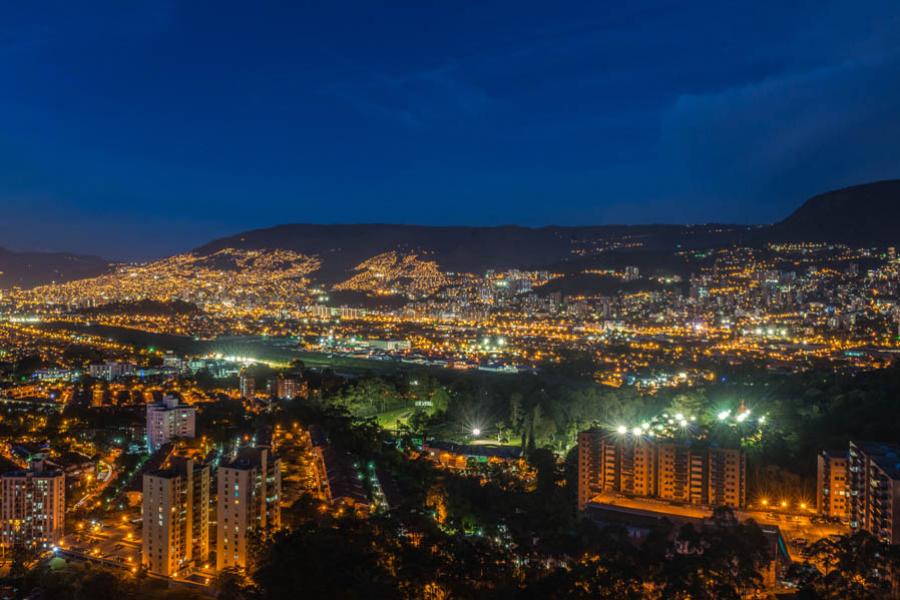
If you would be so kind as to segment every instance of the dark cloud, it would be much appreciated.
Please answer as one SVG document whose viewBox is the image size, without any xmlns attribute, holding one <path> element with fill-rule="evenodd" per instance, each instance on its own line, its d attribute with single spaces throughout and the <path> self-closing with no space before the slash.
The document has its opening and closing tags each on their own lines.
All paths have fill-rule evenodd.
<svg viewBox="0 0 900 600">
<path fill-rule="evenodd" d="M 839 186 L 900 175 L 900 8 L 895 1 L 848 2 L 812 0 L 784 3 L 683 2 L 648 0 L 624 3 L 509 3 L 381 5 L 363 2 L 247 4 L 199 1 L 187 3 L 54 3 L 20 3 L 11 7 L 0 26 L 0 247 L 68 249 L 117 257 L 145 257 L 191 248 L 221 234 L 282 222 L 522 223 L 527 225 L 620 222 L 764 222 L 780 219 L 811 194 Z"/>
</svg>

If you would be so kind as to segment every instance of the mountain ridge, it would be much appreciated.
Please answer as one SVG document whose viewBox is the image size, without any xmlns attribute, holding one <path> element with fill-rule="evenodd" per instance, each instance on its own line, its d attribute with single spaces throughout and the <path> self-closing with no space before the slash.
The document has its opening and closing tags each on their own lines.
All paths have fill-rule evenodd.
<svg viewBox="0 0 900 600">
<path fill-rule="evenodd" d="M 854 246 L 871 246 L 892 245 L 900 243 L 900 179 L 886 179 L 842 188 L 818 194 L 808 199 L 786 218 L 770 227 L 768 233 L 772 241 L 839 242 Z"/>
<path fill-rule="evenodd" d="M 759 246 L 774 242 L 831 242 L 857 246 L 881 246 L 900 245 L 900 178 L 849 186 L 810 197 L 782 221 L 769 225 L 737 225 L 721 224 L 685 225 L 659 224 L 642 225 L 526 226 L 512 224 L 492 226 L 451 225 L 414 225 L 383 223 L 330 224 L 295 223 L 255 229 L 211 240 L 188 253 L 208 258 L 223 250 L 285 250 L 322 260 L 314 278 L 329 285 L 348 279 L 359 264 L 390 251 L 418 255 L 423 260 L 436 262 L 444 272 L 482 273 L 488 270 L 584 268 L 601 256 L 645 254 L 645 259 L 682 250 L 711 248 L 740 243 Z M 101 258 L 65 253 L 16 252 L 0 248 L 0 288 L 25 287 L 91 277 L 107 272 L 112 264 Z"/>
<path fill-rule="evenodd" d="M 53 282 L 63 282 L 97 276 L 107 271 L 110 264 L 102 257 L 61 252 L 18 252 L 0 247 L 0 289 L 19 287 L 28 288 Z"/>
</svg>

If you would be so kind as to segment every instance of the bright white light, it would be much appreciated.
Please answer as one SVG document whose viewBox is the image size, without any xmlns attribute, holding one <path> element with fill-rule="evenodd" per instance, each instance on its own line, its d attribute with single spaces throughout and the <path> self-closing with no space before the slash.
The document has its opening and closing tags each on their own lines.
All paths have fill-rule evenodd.
<svg viewBox="0 0 900 600">
<path fill-rule="evenodd" d="M 617 432 L 618 433 L 623 435 L 627 433 L 627 427 L 623 425 L 619 425 L 616 430 Z"/>
<path fill-rule="evenodd" d="M 642 433 L 642 429 L 639 427 L 634 427 L 632 431 L 632 433 L 636 436 L 640 436 Z"/>
<path fill-rule="evenodd" d="M 761 424 L 765 423 L 766 419 L 766 416 L 764 415 L 762 416 L 760 416 L 758 420 L 760 424 Z"/>
<path fill-rule="evenodd" d="M 472 431 L 472 435 L 476 437 L 480 436 L 481 432 L 480 428 L 473 428 Z"/>
<path fill-rule="evenodd" d="M 675 417 L 678 421 L 682 421 L 684 420 L 684 416 L 683 414 L 679 412 L 680 413 L 676 413 Z"/>
<path fill-rule="evenodd" d="M 746 411 L 741 413 L 736 416 L 736 420 L 739 422 L 743 422 L 744 421 L 748 418 L 750 414 L 750 410 L 746 410 Z"/>
<path fill-rule="evenodd" d="M 730 410 L 723 410 L 717 414 L 717 418 L 719 421 L 723 421 L 727 419 L 729 416 L 731 412 Z"/>
</svg>

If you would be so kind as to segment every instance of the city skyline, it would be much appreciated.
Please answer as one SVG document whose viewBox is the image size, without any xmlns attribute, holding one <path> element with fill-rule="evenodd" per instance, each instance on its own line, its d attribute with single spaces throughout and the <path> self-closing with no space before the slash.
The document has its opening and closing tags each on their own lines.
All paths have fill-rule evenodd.
<svg viewBox="0 0 900 600">
<path fill-rule="evenodd" d="M 640 0 L 628 3 L 464 3 L 267 2 L 40 0 L 0 10 L 0 329 L 0 592 L 14 599 L 257 600 L 289 598 L 721 600 L 743 598 L 900 598 L 900 110 L 900 5 L 886 0 L 737 3 Z"/>
</svg>

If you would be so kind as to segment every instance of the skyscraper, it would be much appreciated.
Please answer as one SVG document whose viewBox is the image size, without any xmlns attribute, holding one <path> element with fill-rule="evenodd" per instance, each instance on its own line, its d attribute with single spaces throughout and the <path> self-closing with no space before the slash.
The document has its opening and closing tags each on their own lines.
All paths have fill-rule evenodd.
<svg viewBox="0 0 900 600">
<path fill-rule="evenodd" d="M 143 517 L 142 564 L 150 573 L 165 576 L 186 575 L 192 566 L 201 565 L 209 558 L 210 467 L 191 458 L 173 457 L 163 469 L 143 475 L 142 512 Z"/>
<path fill-rule="evenodd" d="M 216 546 L 217 570 L 232 567 L 246 568 L 248 556 L 248 540 L 251 535 L 278 529 L 281 523 L 280 514 L 281 482 L 280 459 L 271 455 L 267 448 L 242 448 L 234 460 L 219 467 L 217 475 L 217 527 Z"/>
</svg>

